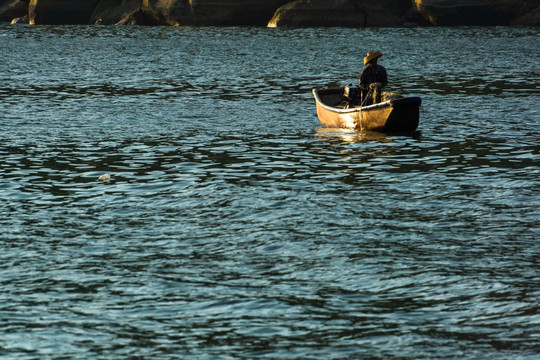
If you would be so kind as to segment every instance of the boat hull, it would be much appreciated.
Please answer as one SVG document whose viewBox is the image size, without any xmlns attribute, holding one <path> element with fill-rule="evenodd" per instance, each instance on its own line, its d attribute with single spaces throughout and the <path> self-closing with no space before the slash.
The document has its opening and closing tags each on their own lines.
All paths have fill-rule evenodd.
<svg viewBox="0 0 540 360">
<path fill-rule="evenodd" d="M 317 112 L 318 117 L 322 125 L 329 128 L 338 128 L 353 129 L 359 131 L 402 132 L 406 132 L 415 131 L 419 124 L 419 110 L 422 100 L 418 97 L 408 97 L 390 100 L 377 104 L 361 107 L 342 108 L 338 107 L 341 102 L 341 88 L 329 89 L 313 90 L 313 94 L 316 100 Z"/>
</svg>

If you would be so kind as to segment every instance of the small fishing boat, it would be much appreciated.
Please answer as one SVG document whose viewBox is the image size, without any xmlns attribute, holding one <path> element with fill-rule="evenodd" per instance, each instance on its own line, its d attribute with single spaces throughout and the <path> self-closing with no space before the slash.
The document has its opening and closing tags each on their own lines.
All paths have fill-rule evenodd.
<svg viewBox="0 0 540 360">
<path fill-rule="evenodd" d="M 418 97 L 405 97 L 397 95 L 383 96 L 383 101 L 379 103 L 367 106 L 355 105 L 355 101 L 351 101 L 351 98 L 346 95 L 358 90 L 357 88 L 351 89 L 347 87 L 339 87 L 341 88 L 312 89 L 316 102 L 317 114 L 320 121 L 324 127 L 352 129 L 359 131 L 373 131 L 393 133 L 396 132 L 411 132 L 417 129 L 419 122 L 419 108 L 422 100 Z"/>
</svg>

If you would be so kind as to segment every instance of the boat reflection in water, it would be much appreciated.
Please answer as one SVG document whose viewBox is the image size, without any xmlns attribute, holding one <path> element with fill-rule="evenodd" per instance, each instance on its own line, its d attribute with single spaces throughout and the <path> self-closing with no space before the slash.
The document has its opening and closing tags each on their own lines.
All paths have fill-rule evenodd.
<svg viewBox="0 0 540 360">
<path fill-rule="evenodd" d="M 362 143 L 371 142 L 388 143 L 393 142 L 396 136 L 405 137 L 416 139 L 420 138 L 421 132 L 419 131 L 415 131 L 399 133 L 387 133 L 372 131 L 356 131 L 344 128 L 334 128 L 324 127 L 322 128 L 317 128 L 315 136 L 332 140 L 333 139 L 348 143 Z"/>
<path fill-rule="evenodd" d="M 391 134 L 369 131 L 355 131 L 338 128 L 318 128 L 315 133 L 316 137 L 322 140 L 318 148 L 318 159 L 326 161 L 328 167 L 332 167 L 335 171 L 339 170 L 343 177 L 339 179 L 340 182 L 355 186 L 362 184 L 370 183 L 374 177 L 386 181 L 401 173 L 409 173 L 413 171 L 418 171 L 418 164 L 419 155 L 418 151 L 420 132 L 416 131 L 406 134 Z"/>
</svg>

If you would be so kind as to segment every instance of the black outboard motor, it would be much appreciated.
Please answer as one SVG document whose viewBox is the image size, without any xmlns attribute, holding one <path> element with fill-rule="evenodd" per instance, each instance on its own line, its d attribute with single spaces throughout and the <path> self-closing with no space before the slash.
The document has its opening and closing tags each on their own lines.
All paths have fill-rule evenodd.
<svg viewBox="0 0 540 360">
<path fill-rule="evenodd" d="M 352 105 L 355 104 L 360 104 L 360 97 L 361 93 L 359 87 L 352 86 L 352 84 L 348 84 L 350 85 L 344 87 L 343 90 L 343 97 L 348 103 Z"/>
</svg>

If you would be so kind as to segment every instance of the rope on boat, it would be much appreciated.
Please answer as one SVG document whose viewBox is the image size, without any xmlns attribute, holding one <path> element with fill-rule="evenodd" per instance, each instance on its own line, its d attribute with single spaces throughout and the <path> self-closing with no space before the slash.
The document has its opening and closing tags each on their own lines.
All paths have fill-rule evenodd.
<svg viewBox="0 0 540 360">
<path fill-rule="evenodd" d="M 370 88 L 368 92 L 362 102 L 361 107 L 363 107 L 368 98 L 372 97 L 372 90 L 374 90 Z"/>
<path fill-rule="evenodd" d="M 365 98 L 364 98 L 360 107 L 359 114 L 359 121 L 363 120 L 362 119 L 362 108 L 369 97 L 372 96 L 372 89 L 369 89 L 368 93 L 367 93 Z"/>
<path fill-rule="evenodd" d="M 372 93 L 373 91 L 374 90 L 370 89 L 369 90 L 362 102 L 360 106 L 361 107 L 363 107 L 365 104 L 368 98 L 372 97 Z M 348 100 L 343 100 L 340 104 L 341 107 L 345 109 L 349 108 L 350 105 L 352 100 L 350 99 Z"/>
</svg>

